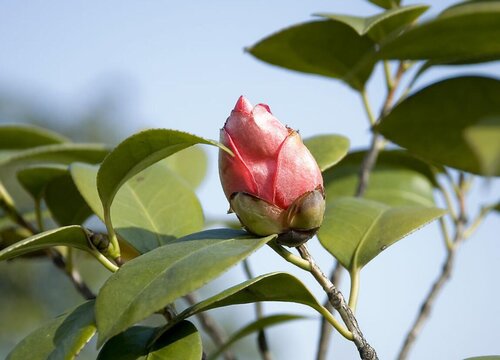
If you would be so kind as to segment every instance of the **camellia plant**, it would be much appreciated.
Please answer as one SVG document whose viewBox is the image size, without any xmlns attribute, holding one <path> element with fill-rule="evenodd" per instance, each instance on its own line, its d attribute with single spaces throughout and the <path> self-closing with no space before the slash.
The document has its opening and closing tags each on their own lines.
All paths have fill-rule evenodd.
<svg viewBox="0 0 500 360">
<path fill-rule="evenodd" d="M 414 90 L 415 81 L 429 69 L 438 66 L 456 67 L 500 59 L 500 1 L 469 1 L 452 6 L 431 19 L 419 20 L 429 6 L 421 5 L 404 6 L 395 0 L 371 0 L 381 11 L 370 17 L 322 13 L 314 20 L 283 29 L 248 48 L 248 53 L 263 61 L 286 69 L 338 79 L 360 94 L 373 136 L 368 148 L 349 152 L 349 140 L 342 135 L 324 134 L 302 140 L 298 132 L 280 123 L 266 104 L 252 105 L 246 98 L 240 97 L 220 133 L 220 142 L 172 129 L 149 129 L 131 136 L 112 149 L 102 145 L 74 143 L 58 134 L 35 126 L 0 125 L 0 260 L 46 256 L 68 277 L 83 298 L 82 304 L 37 329 L 12 349 L 7 359 L 73 359 L 92 338 L 97 337 L 98 360 L 143 358 L 193 360 L 236 357 L 230 345 L 248 334 L 258 333 L 257 347 L 263 359 L 270 359 L 265 328 L 302 317 L 292 314 L 263 316 L 259 304 L 267 301 L 300 303 L 320 315 L 321 329 L 316 359 L 325 359 L 332 330 L 357 347 L 360 359 L 377 359 L 377 346 L 362 334 L 363 320 L 356 317 L 360 273 L 363 267 L 389 246 L 436 219 L 447 251 L 445 262 L 402 342 L 398 359 L 407 359 L 434 302 L 452 273 L 455 254 L 491 211 L 500 211 L 498 199 L 488 199 L 475 214 L 465 202 L 475 177 L 500 177 L 500 79 L 484 76 L 455 76 Z M 201 148 L 195 145 L 214 147 L 219 151 L 219 173 L 225 196 L 241 224 L 208 230 L 195 190 L 204 176 L 205 162 Z M 325 292 L 326 303 L 316 298 L 297 277 L 281 271 L 253 277 L 245 259 L 264 245 L 273 249 L 278 258 L 304 270 L 304 276 L 312 276 Z M 207 312 L 212 309 L 255 302 L 257 318 L 227 338 Z M 249 279 L 202 301 L 194 292 L 238 263 L 243 263 Z M 79 272 L 74 251 L 86 252 L 109 271 L 110 275 L 95 295 Z M 385 76 L 386 95 L 378 116 L 372 111 L 365 85 L 380 62 Z M 317 265 L 306 242 L 316 236 L 336 264 L 328 275 Z M 338 289 L 341 272 L 349 274 L 350 290 L 346 297 Z M 163 317 L 162 325 L 152 327 L 140 323 L 157 313 Z M 216 352 L 208 353 L 201 339 L 202 332 L 215 344 Z M 93 215 L 103 221 L 106 232 L 86 221 Z M 183 298 L 189 305 L 181 310 L 175 305 Z M 200 320 L 199 329 L 190 321 L 194 316 Z M 224 114 L 212 114 L 222 125 Z M 445 208 L 438 208 L 435 197 L 440 197 Z"/>
</svg>

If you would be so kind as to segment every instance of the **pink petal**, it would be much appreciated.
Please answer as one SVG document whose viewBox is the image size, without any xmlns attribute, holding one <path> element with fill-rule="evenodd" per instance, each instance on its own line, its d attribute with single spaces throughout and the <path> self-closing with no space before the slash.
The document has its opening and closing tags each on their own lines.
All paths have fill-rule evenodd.
<svg viewBox="0 0 500 360">
<path fill-rule="evenodd" d="M 234 111 L 241 112 L 249 114 L 252 112 L 253 107 L 249 100 L 244 97 L 245 96 L 240 96 L 233 110 Z"/>
</svg>

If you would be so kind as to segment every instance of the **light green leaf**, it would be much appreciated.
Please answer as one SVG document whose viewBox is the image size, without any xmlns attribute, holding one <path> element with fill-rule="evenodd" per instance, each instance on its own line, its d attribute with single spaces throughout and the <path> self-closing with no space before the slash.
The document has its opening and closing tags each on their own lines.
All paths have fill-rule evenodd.
<svg viewBox="0 0 500 360">
<path fill-rule="evenodd" d="M 275 238 L 275 235 L 260 238 L 256 238 L 243 231 L 238 231 L 224 229 L 205 231 L 182 238 L 153 250 L 128 262 L 109 278 L 102 288 L 97 298 L 96 309 L 96 315 L 99 332 L 99 344 L 117 334 L 188 293 L 197 289 L 246 257 L 269 241 Z"/>
<path fill-rule="evenodd" d="M 0 261 L 9 259 L 31 252 L 55 246 L 61 246 L 61 245 L 74 247 L 83 250 L 90 251 L 86 233 L 80 226 L 68 226 L 46 231 L 35 235 L 34 235 L 12 245 L 0 251 Z"/>
<path fill-rule="evenodd" d="M 484 175 L 489 175 L 500 174 L 500 117 L 493 118 L 488 118 L 481 121 L 475 125 L 469 127 L 464 130 L 464 137 L 475 154 L 479 161 L 481 170 Z"/>
<path fill-rule="evenodd" d="M 29 125 L 8 124 L 0 126 L 0 149 L 4 150 L 5 149 L 13 150 L 24 149 L 41 146 L 62 143 L 70 141 L 61 135 L 43 128 L 40 128 L 35 126 Z"/>
<path fill-rule="evenodd" d="M 370 2 L 376 5 L 386 9 L 389 9 L 398 7 L 401 1 L 399 0 L 367 0 Z"/>
<path fill-rule="evenodd" d="M 196 146 L 192 146 L 174 154 L 165 159 L 166 164 L 175 172 L 188 182 L 193 188 L 197 188 L 203 180 L 207 171 L 207 156 L 204 150 L 200 147 Z"/>
<path fill-rule="evenodd" d="M 500 175 L 499 168 L 494 174 L 487 174 L 482 170 L 482 165 L 475 152 L 464 137 L 464 129 L 479 125 L 487 119 L 500 117 L 500 81 L 492 78 L 476 77 L 459 77 L 441 81 L 427 87 L 402 101 L 384 118 L 376 129 L 388 139 L 407 149 L 412 153 L 425 160 L 481 175 Z"/>
<path fill-rule="evenodd" d="M 388 36 L 388 35 L 409 25 L 421 16 L 430 6 L 424 5 L 412 5 L 410 6 L 402 7 L 391 9 L 379 14 L 367 17 L 352 16 L 327 13 L 319 13 L 318 16 L 329 19 L 339 21 L 353 28 L 361 36 L 366 34 L 372 39 L 377 42 L 380 42 Z"/>
<path fill-rule="evenodd" d="M 48 183 L 58 177 L 62 176 L 68 172 L 67 166 L 54 164 L 55 165 L 39 165 L 22 169 L 17 173 L 17 177 L 24 189 L 30 193 L 34 200 L 39 201 L 43 196 L 46 187 Z"/>
<path fill-rule="evenodd" d="M 318 236 L 322 245 L 350 272 L 357 271 L 363 267 L 376 256 L 389 246 L 432 221 L 444 215 L 446 211 L 437 208 L 412 206 L 404 207 L 391 207 L 381 203 L 359 198 L 349 198 L 345 197 L 328 203 L 323 224 L 319 231 Z"/>
<path fill-rule="evenodd" d="M 81 350 L 94 335 L 96 331 L 94 315 L 94 300 L 84 303 L 66 314 L 62 315 L 40 328 L 31 333 L 14 348 L 7 357 L 7 360 L 70 360 L 75 358 Z"/>
<path fill-rule="evenodd" d="M 416 26 L 397 37 L 393 37 L 386 42 L 382 44 L 379 55 L 381 59 L 425 59 L 443 63 L 469 63 L 495 60 L 500 58 L 500 26 L 500 2 L 475 2 L 450 9 L 434 19 Z"/>
<path fill-rule="evenodd" d="M 375 167 L 371 172 L 367 188 L 363 197 L 367 199 L 378 201 L 393 206 L 434 206 L 433 186 L 436 182 L 434 174 L 429 165 L 402 151 L 382 151 L 379 155 Z M 366 151 L 358 151 L 349 154 L 335 167 L 323 173 L 323 176 L 327 202 L 335 201 L 338 197 L 355 196 L 359 180 L 359 173 Z"/>
<path fill-rule="evenodd" d="M 251 334 L 272 326 L 279 325 L 289 321 L 304 319 L 304 316 L 293 315 L 287 314 L 281 314 L 277 315 L 273 315 L 261 318 L 254 321 L 244 327 L 235 333 L 220 347 L 212 354 L 210 356 L 207 360 L 214 360 L 222 353 L 236 342 L 245 337 Z"/>
<path fill-rule="evenodd" d="M 115 336 L 106 343 L 99 354 L 97 360 L 138 360 L 136 359 L 161 360 L 175 359 L 184 360 L 201 360 L 203 352 L 201 338 L 199 333 L 194 325 L 187 321 L 184 321 L 177 324 L 172 328 L 163 334 L 159 339 L 152 343 L 160 329 L 141 326 L 135 326 Z"/>
<path fill-rule="evenodd" d="M 329 20 L 304 23 L 287 28 L 267 37 L 248 49 L 249 53 L 262 61 L 288 69 L 311 74 L 315 74 L 339 79 L 344 81 L 356 90 L 361 90 L 370 76 L 374 66 L 373 56 L 375 49 L 375 43 L 369 38 L 360 36 L 349 26 L 338 21 Z"/>
<path fill-rule="evenodd" d="M 111 210 L 114 227 L 118 234 L 138 251 L 144 253 L 179 237 L 201 230 L 204 220 L 201 206 L 195 194 L 189 185 L 170 170 L 163 160 L 138 174 L 133 177 L 121 187 L 112 206 Z M 96 179 L 98 167 L 85 164 L 73 164 L 70 169 L 74 181 L 78 189 L 94 212 L 104 221 L 104 216 L 102 206 L 97 191 Z"/>
<path fill-rule="evenodd" d="M 315 159 L 318 164 L 321 171 L 325 171 L 339 162 L 348 152 L 350 144 L 349 139 L 340 135 L 335 135 L 320 135 L 304 139 L 304 143 Z"/>
</svg>

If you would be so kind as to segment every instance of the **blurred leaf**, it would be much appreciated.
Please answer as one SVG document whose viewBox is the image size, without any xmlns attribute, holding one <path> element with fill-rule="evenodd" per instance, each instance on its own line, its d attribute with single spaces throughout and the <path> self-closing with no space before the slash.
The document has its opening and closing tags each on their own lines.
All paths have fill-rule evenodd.
<svg viewBox="0 0 500 360">
<path fill-rule="evenodd" d="M 485 175 L 480 162 L 475 153 L 464 136 L 464 130 L 477 125 L 487 119 L 500 117 L 500 81 L 492 78 L 476 77 L 459 77 L 441 81 L 425 88 L 407 98 L 397 105 L 381 122 L 376 128 L 388 139 L 407 149 L 423 159 L 477 174 Z M 498 169 L 493 175 L 500 176 Z"/>
<path fill-rule="evenodd" d="M 375 167 L 371 172 L 367 188 L 363 197 L 367 199 L 378 201 L 393 206 L 409 206 L 413 205 L 426 206 L 434 206 L 433 186 L 436 182 L 434 174 L 429 165 L 411 156 L 406 152 L 398 150 L 394 151 L 382 151 L 379 155 Z M 327 202 L 335 201 L 338 197 L 354 196 L 358 185 L 360 168 L 367 151 L 358 151 L 349 154 L 334 168 L 323 173 Z"/>
<path fill-rule="evenodd" d="M 58 177 L 48 183 L 45 192 L 45 202 L 52 215 L 59 225 L 63 226 L 70 225 L 80 225 L 88 219 L 93 213 L 91 209 L 80 194 L 68 172 L 66 175 Z"/>
<path fill-rule="evenodd" d="M 492 356 L 488 356 L 470 357 L 463 360 L 500 360 L 500 356 L 497 356 L 493 355 Z"/>
<path fill-rule="evenodd" d="M 248 49 L 249 53 L 262 61 L 285 68 L 301 72 L 341 79 L 357 90 L 361 90 L 370 76 L 374 66 L 373 56 L 375 49 L 375 43 L 369 38 L 360 36 L 349 26 L 338 21 L 329 20 L 304 23 L 287 28 L 267 37 Z"/>
<path fill-rule="evenodd" d="M 0 149 L 24 149 L 46 145 L 57 144 L 70 141 L 61 135 L 43 128 L 33 126 L 12 124 L 0 125 Z"/>
<path fill-rule="evenodd" d="M 464 130 L 464 137 L 479 160 L 481 169 L 483 174 L 488 175 L 500 174 L 500 117 L 496 117 L 494 118 L 488 118 L 481 121 L 476 125 L 469 127 Z"/>
<path fill-rule="evenodd" d="M 438 62 L 471 63 L 495 60 L 500 58 L 500 25 L 500 2 L 475 2 L 452 8 L 446 11 L 436 18 L 427 22 L 415 26 L 399 36 L 393 38 L 382 44 L 379 55 L 383 59 L 426 59 Z"/>
<path fill-rule="evenodd" d="M 138 251 L 144 253 L 179 237 L 201 230 L 204 222 L 201 206 L 195 194 L 189 185 L 170 170 L 163 160 L 131 178 L 120 188 L 112 205 L 111 210 L 114 227 L 118 234 Z M 97 191 L 96 179 L 98 167 L 85 164 L 73 164 L 70 169 L 73 178 L 78 189 L 88 204 L 99 217 L 104 220 L 103 210 Z"/>
<path fill-rule="evenodd" d="M 97 298 L 96 309 L 96 315 L 99 332 L 99 344 L 113 336 L 125 330 L 132 325 L 203 285 L 248 256 L 253 252 L 277 236 L 273 235 L 261 238 L 256 238 L 243 231 L 237 231 L 225 229 L 205 231 L 182 238 L 153 250 L 128 262 L 109 278 L 101 289 Z"/>
<path fill-rule="evenodd" d="M 204 150 L 197 146 L 192 146 L 174 154 L 165 159 L 166 164 L 175 172 L 188 182 L 193 188 L 197 188 L 202 183 L 207 171 L 207 156 Z"/>
<path fill-rule="evenodd" d="M 24 360 L 28 359 L 33 360 L 61 359 L 68 360 L 74 359 L 89 340 L 94 336 L 96 329 L 94 315 L 94 300 L 84 303 L 66 314 L 62 315 L 40 328 L 31 333 L 14 348 L 7 357 L 7 360 Z"/>
<path fill-rule="evenodd" d="M 159 328 L 155 328 L 140 326 L 136 326 L 132 327 L 110 339 L 104 346 L 98 355 L 97 360 L 116 360 L 157 359 L 201 360 L 203 351 L 200 335 L 195 326 L 186 320 L 177 324 L 152 344 L 151 343 L 158 332 Z"/>
<path fill-rule="evenodd" d="M 212 354 L 210 356 L 207 360 L 214 360 L 222 353 L 236 342 L 245 337 L 251 334 L 272 326 L 281 324 L 290 321 L 304 319 L 304 316 L 285 314 L 280 314 L 278 315 L 273 315 L 261 318 L 254 321 L 244 327 L 235 333 L 220 347 Z"/>
<path fill-rule="evenodd" d="M 401 1 L 399 0 L 367 0 L 370 2 L 376 5 L 386 9 L 390 9 L 399 6 L 399 5 Z"/>
<path fill-rule="evenodd" d="M 391 207 L 381 203 L 359 198 L 349 198 L 345 197 L 328 203 L 323 224 L 319 231 L 318 236 L 322 245 L 347 269 L 351 272 L 359 270 L 386 248 L 406 236 L 445 214 L 444 210 L 436 208 L 411 206 L 407 207 Z"/>
<path fill-rule="evenodd" d="M 33 198 L 38 201 L 42 198 L 46 187 L 48 183 L 58 177 L 62 176 L 68 172 L 67 166 L 61 165 L 39 165 L 22 169 L 17 174 L 17 178 L 25 190 L 28 191 Z"/>
<path fill-rule="evenodd" d="M 372 39 L 377 42 L 380 42 L 390 34 L 412 23 L 422 15 L 430 6 L 425 5 L 413 5 L 409 6 L 391 9 L 373 16 L 365 17 L 354 16 L 325 13 L 317 14 L 318 16 L 329 19 L 339 21 L 351 27 L 361 36 L 366 34 Z"/>
<path fill-rule="evenodd" d="M 350 144 L 349 139 L 340 135 L 335 135 L 320 135 L 304 139 L 304 143 L 314 157 L 321 171 L 325 171 L 339 162 L 348 152 Z"/>
<path fill-rule="evenodd" d="M 9 259 L 31 252 L 55 246 L 60 246 L 62 245 L 74 247 L 79 249 L 89 251 L 87 236 L 84 230 L 79 226 L 67 226 L 43 232 L 32 236 L 14 244 L 0 251 L 0 261 Z"/>
</svg>

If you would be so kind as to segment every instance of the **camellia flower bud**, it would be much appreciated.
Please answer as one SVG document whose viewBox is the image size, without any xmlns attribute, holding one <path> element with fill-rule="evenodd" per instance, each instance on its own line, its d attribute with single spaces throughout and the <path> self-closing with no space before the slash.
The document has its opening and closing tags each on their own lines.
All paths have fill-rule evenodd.
<svg viewBox="0 0 500 360">
<path fill-rule="evenodd" d="M 234 211 L 242 224 L 249 232 L 262 236 L 279 233 L 278 242 L 288 246 L 298 246 L 314 236 L 323 221 L 325 202 L 322 174 L 316 162 L 296 131 L 281 124 L 272 114 L 267 105 L 259 104 L 254 107 L 242 95 L 239 99 L 220 133 L 220 142 L 234 152 L 234 157 L 221 150 L 219 154 L 219 172 L 223 190 L 230 203 L 230 211 Z"/>
</svg>

